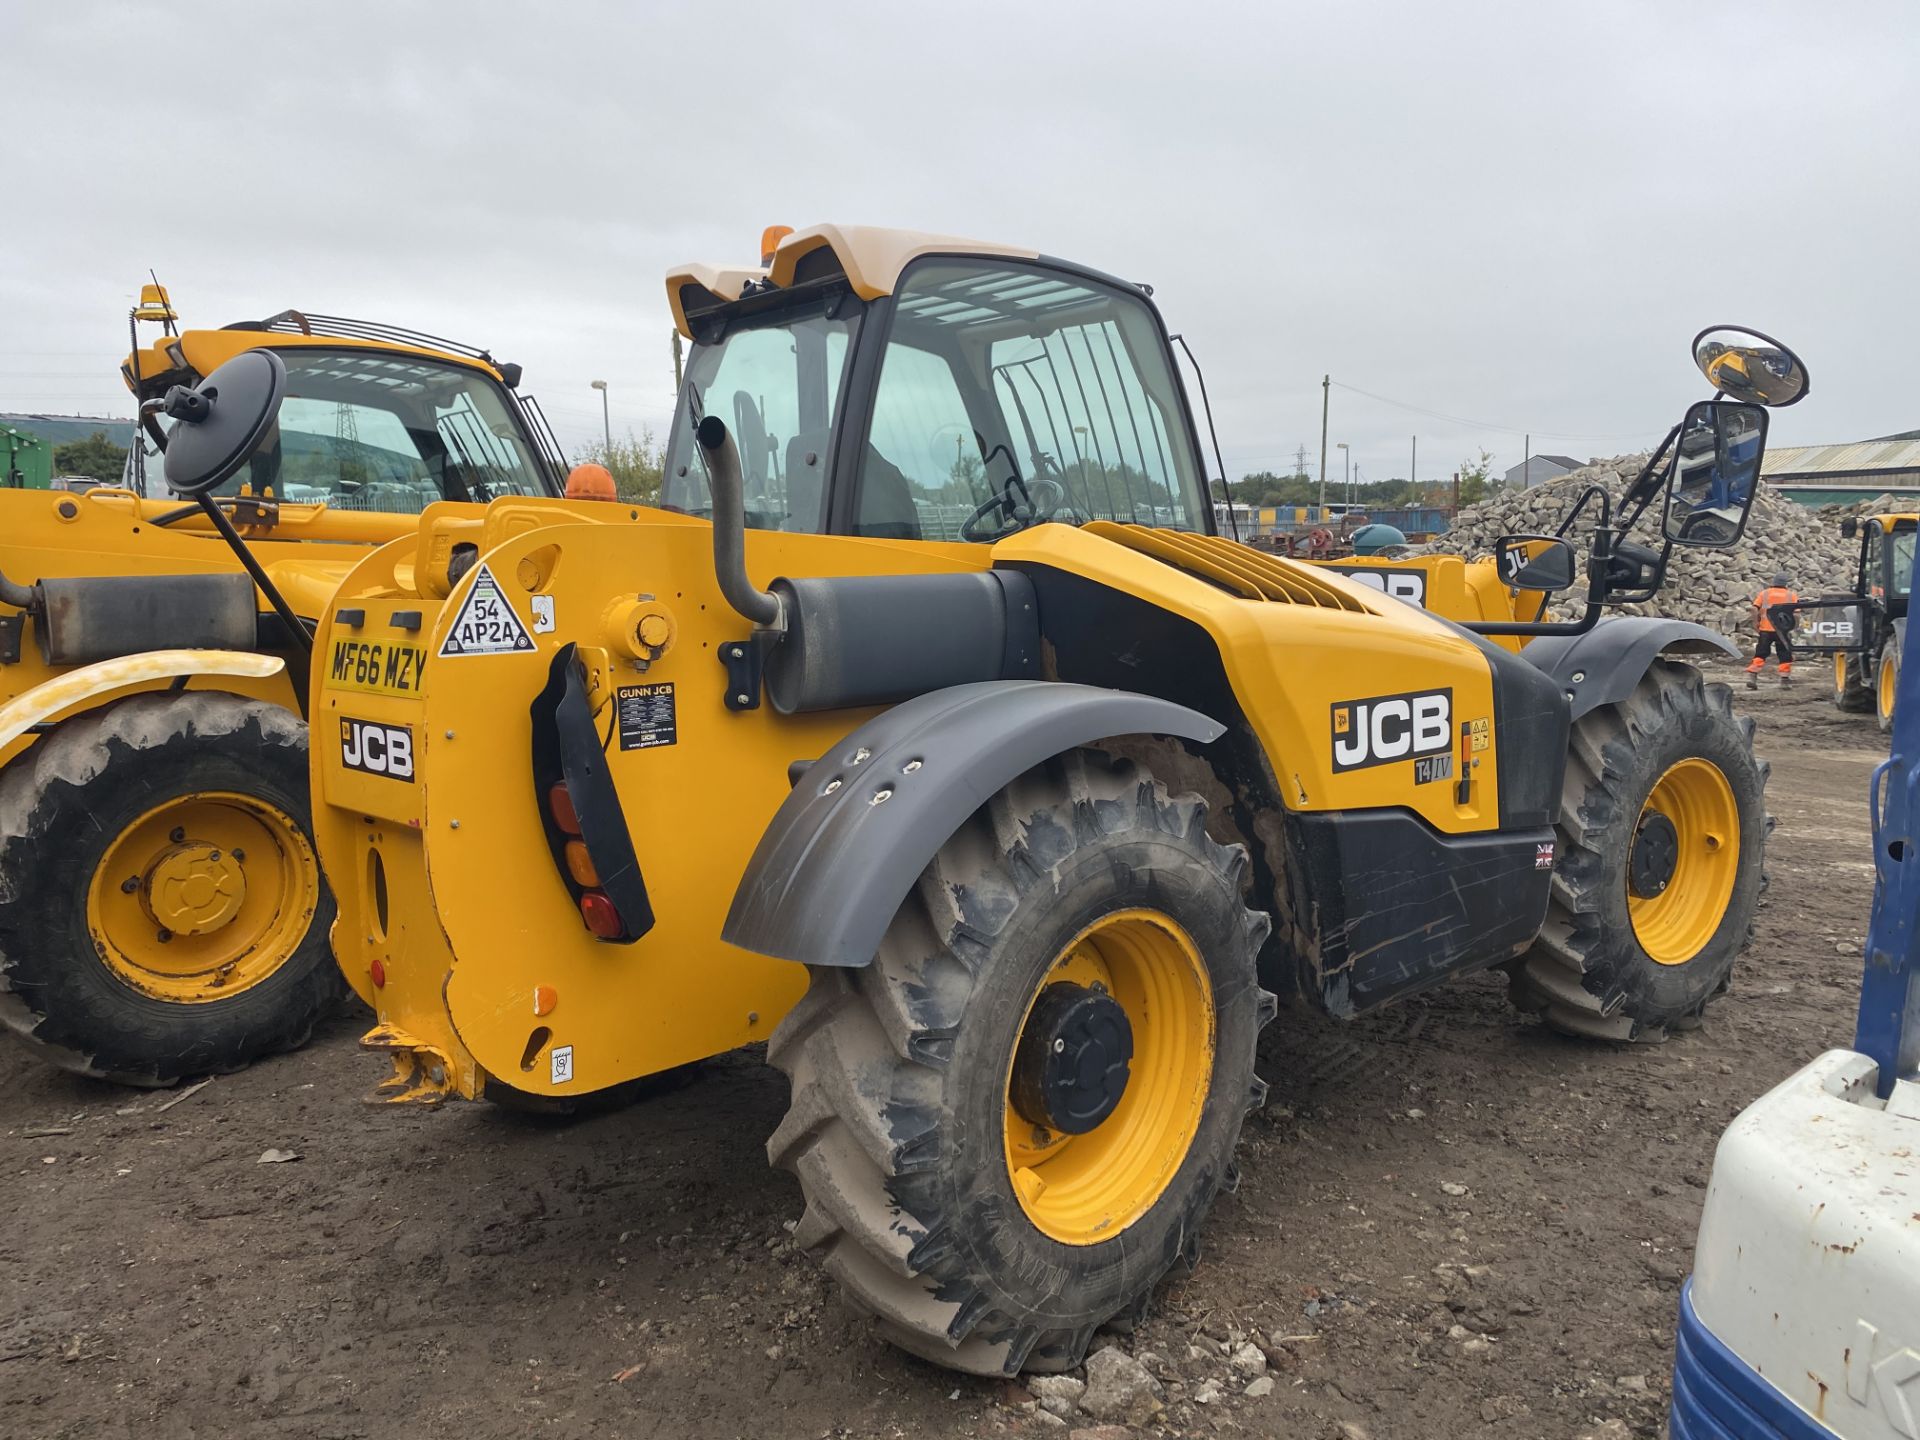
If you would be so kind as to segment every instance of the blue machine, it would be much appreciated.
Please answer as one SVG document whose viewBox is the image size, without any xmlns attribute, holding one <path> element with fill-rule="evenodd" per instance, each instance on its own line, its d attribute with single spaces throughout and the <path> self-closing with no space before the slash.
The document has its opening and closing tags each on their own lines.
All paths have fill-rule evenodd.
<svg viewBox="0 0 1920 1440">
<path fill-rule="evenodd" d="M 1828 1051 L 1737 1116 L 1719 1144 L 1689 1281 L 1681 1300 L 1670 1419 L 1671 1440 L 1914 1440 L 1920 1436 L 1920 1082 L 1920 670 L 1907 665 L 1899 676 L 1890 757 L 1873 771 L 1870 799 L 1876 875 L 1854 1049 Z"/>
</svg>

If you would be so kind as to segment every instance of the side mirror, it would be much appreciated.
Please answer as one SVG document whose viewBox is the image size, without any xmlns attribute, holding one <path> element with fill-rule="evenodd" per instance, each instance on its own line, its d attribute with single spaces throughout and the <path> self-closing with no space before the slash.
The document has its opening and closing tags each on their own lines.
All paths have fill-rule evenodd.
<svg viewBox="0 0 1920 1440">
<path fill-rule="evenodd" d="M 1573 546 L 1565 540 L 1556 537 L 1535 535 L 1506 535 L 1498 538 L 1495 544 L 1495 558 L 1500 578 L 1512 589 L 1556 593 L 1570 587 L 1575 583 L 1576 558 Z"/>
<path fill-rule="evenodd" d="M 1840 535 L 1847 540 L 1857 538 L 1859 531 L 1859 521 L 1857 517 L 1848 516 L 1840 522 Z"/>
<path fill-rule="evenodd" d="M 1669 476 L 1668 496 L 1663 529 L 1667 539 L 1677 545 L 1721 549 L 1735 543 L 1743 533 L 1758 484 L 1768 424 L 1767 412 L 1756 405 L 1724 400 L 1695 402 L 1680 426 Z"/>
<path fill-rule="evenodd" d="M 207 494 L 238 473 L 248 460 L 274 436 L 277 416 L 286 391 L 286 369 L 280 358 L 269 350 L 246 351 L 218 367 L 195 387 L 174 386 L 161 404 L 162 413 L 174 420 L 165 449 L 164 473 L 168 486 L 181 495 L 195 497 Z"/>
<path fill-rule="evenodd" d="M 1696 336 L 1693 345 L 1694 360 L 1714 389 L 1731 398 L 1777 409 L 1799 402 L 1810 391 L 1810 378 L 1804 364 L 1793 351 L 1769 337 L 1742 326 L 1711 327 Z"/>
</svg>

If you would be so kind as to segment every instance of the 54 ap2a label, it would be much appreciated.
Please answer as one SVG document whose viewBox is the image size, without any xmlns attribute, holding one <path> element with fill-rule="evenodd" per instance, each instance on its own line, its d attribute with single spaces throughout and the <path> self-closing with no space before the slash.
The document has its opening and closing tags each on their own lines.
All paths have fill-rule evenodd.
<svg viewBox="0 0 1920 1440">
<path fill-rule="evenodd" d="M 439 651 L 442 656 L 482 655 L 531 651 L 535 648 L 530 635 L 488 567 L 483 563 L 478 568 L 470 588 Z"/>
</svg>

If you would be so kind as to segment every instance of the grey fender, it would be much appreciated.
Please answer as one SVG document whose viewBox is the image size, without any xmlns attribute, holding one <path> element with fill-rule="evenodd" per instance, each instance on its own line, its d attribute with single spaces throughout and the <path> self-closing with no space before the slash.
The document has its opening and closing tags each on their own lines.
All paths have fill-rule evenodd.
<svg viewBox="0 0 1920 1440">
<path fill-rule="evenodd" d="M 856 728 L 806 769 L 765 830 L 734 896 L 721 936 L 728 942 L 754 952 L 810 965 L 860 967 L 870 963 L 896 911 L 936 852 L 988 798 L 1022 773 L 1051 757 L 1106 737 L 1160 733 L 1203 743 L 1219 738 L 1226 727 L 1188 707 L 1132 692 L 1045 681 L 987 681 L 940 689 L 903 702 Z"/>
<path fill-rule="evenodd" d="M 1626 700 L 1655 659 L 1668 652 L 1683 653 L 1722 652 L 1737 657 L 1739 649 L 1719 633 L 1696 623 L 1652 617 L 1618 617 L 1606 619 L 1582 636 L 1542 636 L 1525 645 L 1520 654 L 1557 680 L 1569 695 L 1572 719 L 1576 720 L 1599 706 Z"/>
</svg>

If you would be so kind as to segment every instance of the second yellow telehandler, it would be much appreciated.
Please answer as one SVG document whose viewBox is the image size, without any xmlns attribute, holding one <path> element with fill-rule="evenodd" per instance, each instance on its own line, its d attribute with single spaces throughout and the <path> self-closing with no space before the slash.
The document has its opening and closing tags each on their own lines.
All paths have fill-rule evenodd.
<svg viewBox="0 0 1920 1440">
<path fill-rule="evenodd" d="M 412 530 L 427 503 L 560 494 L 563 461 L 539 412 L 514 390 L 518 367 L 498 365 L 483 352 L 407 330 L 292 311 L 224 328 L 179 330 L 164 288 L 146 286 L 122 376 L 139 403 L 200 381 L 234 356 L 264 350 L 279 357 L 289 381 L 275 432 L 221 487 L 217 501 L 287 604 L 285 617 L 269 608 L 199 505 L 168 493 L 136 440 L 124 484 L 72 492 L 0 488 L 0 1018 L 44 1057 L 68 1069 L 141 1086 L 227 1069 L 299 1043 L 345 992 L 325 939 L 334 914 L 311 835 L 307 776 L 305 632 L 341 579 L 370 547 Z M 385 667 L 390 654 L 368 651 L 358 663 Z M 140 345 L 139 324 L 162 332 Z"/>
</svg>

